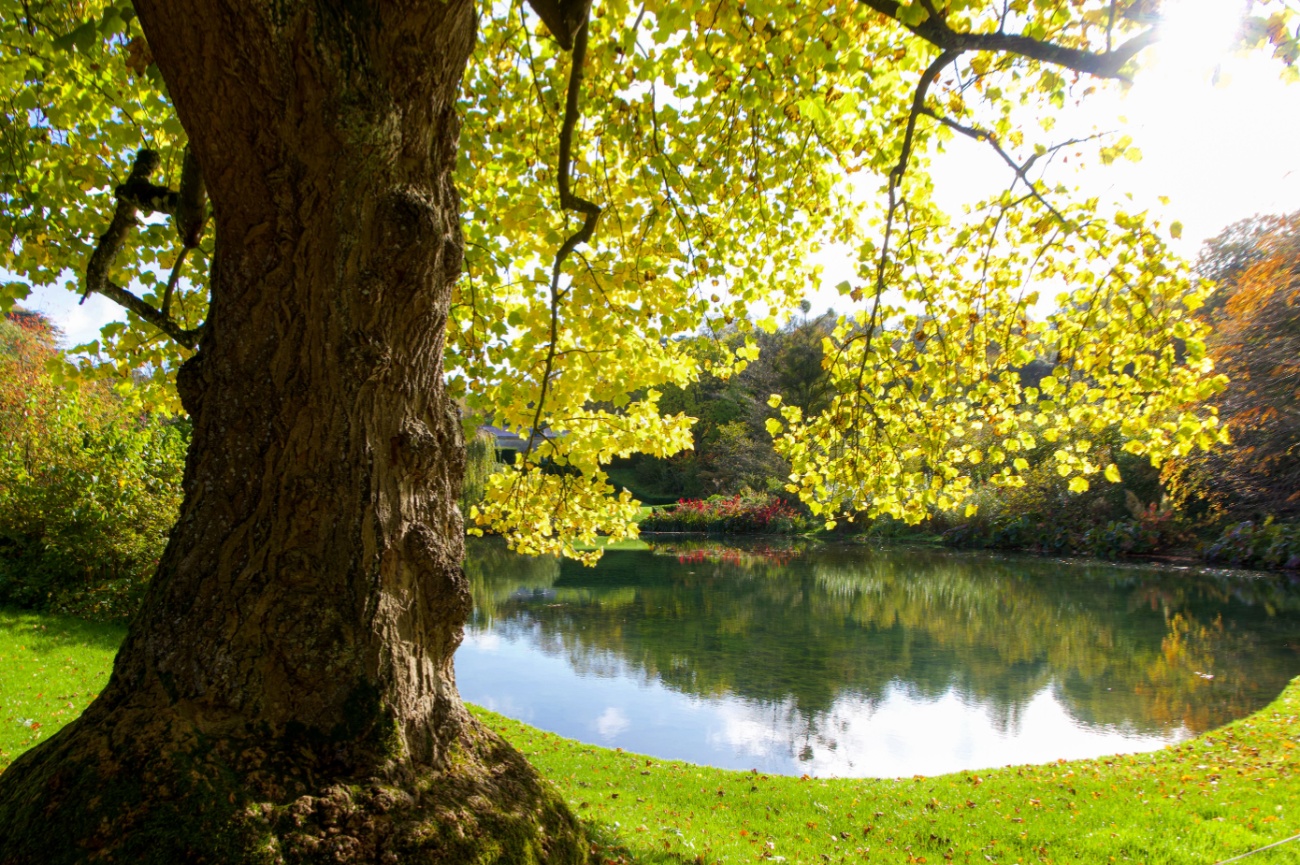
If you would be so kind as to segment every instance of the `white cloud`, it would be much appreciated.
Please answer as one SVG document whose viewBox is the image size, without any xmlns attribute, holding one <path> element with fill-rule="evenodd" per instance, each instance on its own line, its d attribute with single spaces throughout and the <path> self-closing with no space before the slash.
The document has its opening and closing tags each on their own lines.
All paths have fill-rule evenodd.
<svg viewBox="0 0 1300 865">
<path fill-rule="evenodd" d="M 630 727 L 630 721 L 621 709 L 612 706 L 606 708 L 602 714 L 597 717 L 594 723 L 595 729 L 602 739 L 611 740 Z"/>
</svg>

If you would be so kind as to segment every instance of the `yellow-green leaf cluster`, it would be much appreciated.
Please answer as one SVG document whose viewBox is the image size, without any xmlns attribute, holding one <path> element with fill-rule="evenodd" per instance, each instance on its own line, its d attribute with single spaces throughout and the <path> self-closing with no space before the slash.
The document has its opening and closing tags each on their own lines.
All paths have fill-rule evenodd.
<svg viewBox="0 0 1300 865">
<path fill-rule="evenodd" d="M 582 555 L 575 544 L 599 534 L 630 536 L 633 502 L 609 483 L 602 466 L 634 451 L 666 457 L 690 445 L 690 417 L 659 412 L 656 388 L 739 372 L 756 358 L 755 328 L 774 330 L 819 281 L 819 255 L 851 249 L 860 278 L 842 289 L 861 308 L 843 318 L 826 347 L 836 396 L 827 412 L 807 417 L 787 405 L 768 427 L 794 469 L 789 484 L 822 516 L 861 511 L 913 518 L 965 502 L 975 473 L 1012 485 L 1043 450 L 1076 489 L 1105 467 L 1087 446 L 1092 433 L 1118 423 L 1127 449 L 1156 461 L 1214 443 L 1222 434 L 1212 411 L 1198 404 L 1222 385 L 1205 357 L 1203 328 L 1190 315 L 1201 300 L 1147 216 L 1113 211 L 1027 175 L 1058 152 L 1050 136 L 1057 109 L 1080 95 L 1076 73 L 1011 52 L 968 51 L 937 75 L 918 104 L 917 85 L 939 51 L 907 29 L 935 25 L 972 34 L 1010 32 L 1064 49 L 1102 53 L 1145 27 L 1106 0 L 904 3 L 889 17 L 861 0 L 726 0 L 708 5 L 598 0 L 593 5 L 571 174 L 574 192 L 603 208 L 596 232 L 553 274 L 557 252 L 581 221 L 560 205 L 557 181 L 560 132 L 571 62 L 524 2 L 485 4 L 463 91 L 459 166 L 466 259 L 448 326 L 447 384 L 472 417 L 536 437 L 535 448 L 497 476 L 471 520 L 478 529 L 501 532 L 520 550 Z M 175 188 L 185 140 L 129 6 L 116 0 L 46 4 L 0 0 L 0 233 L 0 267 L 20 277 L 0 287 L 0 306 L 24 297 L 31 285 L 77 284 L 136 150 L 147 145 L 162 153 L 160 180 Z M 1005 193 L 955 222 L 930 203 L 929 157 L 961 130 L 1020 162 Z M 167 384 L 187 352 L 130 315 L 106 328 L 77 375 L 147 376 L 153 401 L 176 401 Z M 116 265 L 111 278 L 156 305 L 178 250 L 170 224 L 146 220 Z M 209 247 L 190 255 L 171 313 L 189 328 L 206 316 Z M 1289 62 L 1288 19 L 1261 2 L 1254 36 Z M 1090 144 L 1096 162 L 1141 156 L 1121 135 Z M 701 351 L 701 338 L 739 333 Z"/>
<path fill-rule="evenodd" d="M 1124 449 L 1156 463 L 1220 442 L 1225 434 L 1214 409 L 1203 402 L 1226 386 L 1204 351 L 1205 325 L 1193 316 L 1204 296 L 1143 214 L 1104 213 L 1093 200 L 1056 212 L 1041 197 L 1003 195 L 955 227 L 934 217 L 925 228 L 926 244 L 906 243 L 889 287 L 899 299 L 842 322 L 832 337 L 830 371 L 837 394 L 828 412 L 806 419 L 796 408 L 784 407 L 776 445 L 793 467 L 789 485 L 818 514 L 862 511 L 916 522 L 939 510 L 957 509 L 972 493 L 975 467 L 991 482 L 1014 487 L 1030 465 L 1026 455 L 1046 445 L 1057 472 L 1075 493 L 1088 490 L 1090 476 L 1100 471 L 1118 482 L 1118 469 L 1095 462 L 1090 443 L 1108 429 L 1119 428 Z M 1038 287 L 1061 286 L 1053 308 L 1043 313 Z M 1033 383 L 1025 377 L 1037 368 L 1040 377 Z"/>
</svg>

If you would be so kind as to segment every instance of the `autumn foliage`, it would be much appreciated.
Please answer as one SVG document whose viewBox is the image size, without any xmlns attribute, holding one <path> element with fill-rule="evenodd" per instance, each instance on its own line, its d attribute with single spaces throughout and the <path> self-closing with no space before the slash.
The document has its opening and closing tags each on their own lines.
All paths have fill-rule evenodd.
<svg viewBox="0 0 1300 865">
<path fill-rule="evenodd" d="M 134 612 L 174 520 L 180 497 L 180 475 L 188 438 L 182 426 L 139 411 L 125 398 L 99 383 L 87 382 L 65 388 L 56 383 L 47 368 L 58 358 L 57 333 L 40 314 L 19 311 L 0 323 L 0 603 L 73 612 L 105 619 L 125 618 Z"/>
<path fill-rule="evenodd" d="M 1214 328 L 1209 347 L 1217 368 L 1228 375 L 1231 384 L 1216 402 L 1232 437 L 1232 446 L 1182 460 L 1175 479 L 1187 487 L 1190 498 L 1205 501 L 1213 512 L 1229 518 L 1259 520 L 1269 515 L 1290 520 L 1300 516 L 1300 211 L 1296 214 L 1258 218 L 1234 225 L 1208 244 L 1200 269 L 1220 283 L 1216 304 L 1211 305 Z"/>
</svg>

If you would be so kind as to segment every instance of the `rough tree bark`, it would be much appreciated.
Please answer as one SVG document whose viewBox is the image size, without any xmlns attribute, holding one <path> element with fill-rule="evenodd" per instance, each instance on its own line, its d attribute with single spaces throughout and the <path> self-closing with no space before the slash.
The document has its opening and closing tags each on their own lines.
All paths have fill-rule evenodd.
<svg viewBox="0 0 1300 865">
<path fill-rule="evenodd" d="M 443 335 L 452 284 L 460 270 L 462 242 L 451 176 L 459 138 L 454 104 L 475 31 L 470 0 L 286 0 L 251 2 L 136 0 L 141 21 L 208 184 L 217 232 L 210 312 L 197 355 L 180 371 L 179 392 L 195 423 L 180 520 L 106 688 L 80 719 L 20 758 L 0 778 L 0 862 L 271 862 L 582 861 L 586 850 L 570 812 L 518 754 L 468 716 L 455 690 L 452 659 L 470 603 L 461 569 L 462 525 L 455 504 L 464 457 L 458 422 L 442 386 Z"/>
</svg>

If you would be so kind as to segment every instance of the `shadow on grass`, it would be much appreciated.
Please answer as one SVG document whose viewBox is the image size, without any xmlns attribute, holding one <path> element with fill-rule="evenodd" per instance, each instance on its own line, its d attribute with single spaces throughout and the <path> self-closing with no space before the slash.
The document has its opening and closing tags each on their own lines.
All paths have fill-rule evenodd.
<svg viewBox="0 0 1300 865">
<path fill-rule="evenodd" d="M 717 851 L 707 848 L 698 850 L 678 832 L 661 835 L 588 819 L 581 819 L 582 826 L 591 844 L 592 865 L 702 865 L 731 860 Z M 757 851 L 757 858 L 764 858 L 763 851 Z M 784 861 L 780 856 L 776 861 Z"/>
<path fill-rule="evenodd" d="M 20 640 L 35 653 L 49 653 L 72 647 L 95 649 L 115 653 L 125 636 L 126 630 L 124 625 L 92 622 L 70 617 L 7 608 L 0 610 L 0 641 Z"/>
</svg>

